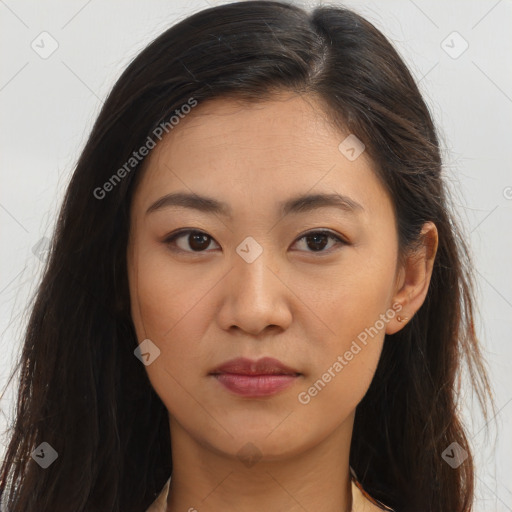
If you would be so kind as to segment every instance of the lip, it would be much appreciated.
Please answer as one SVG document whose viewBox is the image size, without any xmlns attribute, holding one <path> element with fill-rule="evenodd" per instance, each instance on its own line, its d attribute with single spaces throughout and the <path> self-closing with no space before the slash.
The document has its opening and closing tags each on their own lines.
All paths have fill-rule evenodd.
<svg viewBox="0 0 512 512">
<path fill-rule="evenodd" d="M 249 397 L 261 397 L 273 395 L 291 386 L 301 374 L 296 370 L 287 366 L 278 360 L 270 357 L 265 357 L 255 361 L 244 358 L 237 358 L 222 364 L 209 374 L 230 391 L 238 395 Z"/>
</svg>

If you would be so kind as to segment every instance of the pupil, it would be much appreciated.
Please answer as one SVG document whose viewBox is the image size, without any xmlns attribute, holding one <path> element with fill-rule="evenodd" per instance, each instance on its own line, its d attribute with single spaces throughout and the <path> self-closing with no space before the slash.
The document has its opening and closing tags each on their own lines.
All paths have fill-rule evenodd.
<svg viewBox="0 0 512 512">
<path fill-rule="evenodd" d="M 314 234 L 316 235 L 311 235 L 306 238 L 315 240 L 314 244 L 320 244 L 320 249 L 324 248 L 326 245 L 327 239 L 327 235 L 323 234 Z M 319 238 L 323 240 L 324 243 L 318 242 L 318 240 Z M 311 248 L 310 244 L 308 244 L 308 247 Z M 314 246 L 318 249 L 318 245 Z"/>
<path fill-rule="evenodd" d="M 197 250 L 201 250 L 207 247 L 208 245 L 208 236 L 203 234 L 191 234 L 190 237 L 192 238 L 192 242 L 189 241 L 189 244 L 192 249 Z M 206 244 L 203 242 L 207 242 Z M 198 243 L 195 242 L 198 241 Z"/>
</svg>

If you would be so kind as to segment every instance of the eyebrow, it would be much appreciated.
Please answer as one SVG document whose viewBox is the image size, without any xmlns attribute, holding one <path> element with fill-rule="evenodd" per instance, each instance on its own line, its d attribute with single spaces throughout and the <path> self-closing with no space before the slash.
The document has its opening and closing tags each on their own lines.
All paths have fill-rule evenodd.
<svg viewBox="0 0 512 512">
<path fill-rule="evenodd" d="M 330 207 L 335 207 L 350 213 L 358 213 L 364 211 L 363 206 L 347 196 L 336 193 L 329 194 L 323 193 L 305 194 L 296 196 L 279 203 L 279 210 L 282 216 L 292 213 L 298 213 L 309 212 L 316 209 Z M 233 216 L 231 207 L 226 203 L 222 202 L 210 197 L 195 194 L 180 192 L 167 194 L 156 201 L 147 209 L 146 214 L 161 210 L 165 208 L 176 206 L 185 208 L 194 209 L 206 213 L 214 214 L 230 218 Z"/>
</svg>

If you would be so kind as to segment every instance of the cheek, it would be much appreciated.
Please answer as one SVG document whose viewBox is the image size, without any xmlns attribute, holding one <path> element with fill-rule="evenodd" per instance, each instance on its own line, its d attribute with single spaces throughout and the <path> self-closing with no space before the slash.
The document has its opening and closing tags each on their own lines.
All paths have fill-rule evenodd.
<svg viewBox="0 0 512 512">
<path fill-rule="evenodd" d="M 161 250 L 153 248 L 145 251 L 141 250 L 133 261 L 129 278 L 132 315 L 139 343 L 148 337 L 160 350 L 160 355 L 155 361 L 146 367 L 152 385 L 171 411 L 176 410 L 176 403 L 181 403 L 187 410 L 194 405 L 188 402 L 191 398 L 182 390 L 195 388 L 198 373 L 213 365 L 208 347 L 202 342 L 204 335 L 212 321 L 211 294 L 215 292 L 215 286 L 222 286 L 222 275 L 208 270 L 206 265 L 190 265 L 179 267 Z M 166 403 L 172 398 L 172 403 Z"/>
<path fill-rule="evenodd" d="M 198 280 L 192 281 L 192 277 L 170 268 L 169 263 L 155 252 L 140 253 L 132 265 L 129 274 L 129 281 L 132 316 L 139 343 L 148 337 L 160 350 L 160 354 L 152 363 L 145 367 L 152 386 L 167 408 L 174 415 L 190 414 L 197 405 L 187 390 L 193 389 L 198 370 L 204 364 L 198 340 L 203 329 L 198 321 L 207 317 L 202 309 L 206 303 L 203 299 L 214 283 Z"/>
<path fill-rule="evenodd" d="M 314 353 L 312 368 L 299 392 L 297 399 L 298 403 L 308 408 L 308 415 L 323 417 L 329 425 L 339 424 L 355 409 L 366 393 L 372 381 L 381 354 L 384 337 L 384 330 L 380 329 L 379 316 L 382 311 L 380 302 L 360 301 L 361 309 L 354 308 L 354 315 L 342 308 L 337 309 L 333 307 L 331 324 L 331 328 L 336 334 L 329 337 L 318 352 Z"/>
<path fill-rule="evenodd" d="M 164 253 L 155 249 L 140 253 L 133 263 L 130 274 L 130 289 L 132 317 L 136 326 L 139 339 L 143 336 L 153 339 L 158 343 L 165 344 L 171 341 L 177 332 L 182 331 L 184 325 L 194 328 L 197 322 L 190 320 L 202 317 L 201 312 L 206 304 L 205 297 L 215 283 L 212 277 L 198 275 L 198 268 L 191 268 L 183 271 L 170 264 Z M 189 331 L 189 337 L 193 339 L 193 333 Z"/>
<path fill-rule="evenodd" d="M 318 307 L 323 323 L 327 326 L 320 349 L 315 351 L 311 366 L 312 371 L 302 389 L 305 393 L 299 402 L 303 404 L 309 401 L 312 410 L 318 407 L 318 414 L 324 408 L 334 405 L 340 415 L 355 408 L 366 392 L 373 378 L 382 349 L 386 325 L 393 320 L 395 313 L 390 307 L 393 288 L 395 261 L 391 255 L 388 259 L 367 257 L 354 257 L 346 266 L 333 273 L 332 279 L 324 293 L 316 296 Z"/>
<path fill-rule="evenodd" d="M 381 314 L 385 312 L 390 305 L 390 300 L 394 291 L 393 287 L 395 267 L 395 260 L 391 255 L 388 259 L 374 257 L 370 254 L 354 251 L 344 262 L 329 273 L 329 278 L 324 280 L 322 287 L 310 288 L 315 291 L 309 294 L 309 299 L 326 325 L 330 340 L 329 344 L 341 349 L 364 330 L 375 325 Z M 377 326 L 378 330 L 383 330 L 380 322 Z M 308 292 L 304 287 L 303 292 L 307 297 Z"/>
</svg>

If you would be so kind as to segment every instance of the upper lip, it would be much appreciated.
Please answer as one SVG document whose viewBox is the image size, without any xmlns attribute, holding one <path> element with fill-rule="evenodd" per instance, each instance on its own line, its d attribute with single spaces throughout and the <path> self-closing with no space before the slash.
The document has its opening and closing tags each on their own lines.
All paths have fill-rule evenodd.
<svg viewBox="0 0 512 512">
<path fill-rule="evenodd" d="M 247 358 L 238 358 L 230 360 L 222 364 L 210 373 L 214 375 L 225 373 L 244 375 L 299 375 L 300 373 L 296 370 L 287 366 L 280 361 L 270 357 L 264 357 L 255 361 Z"/>
</svg>

